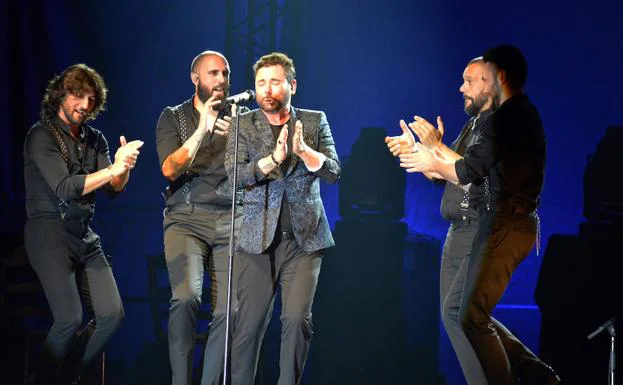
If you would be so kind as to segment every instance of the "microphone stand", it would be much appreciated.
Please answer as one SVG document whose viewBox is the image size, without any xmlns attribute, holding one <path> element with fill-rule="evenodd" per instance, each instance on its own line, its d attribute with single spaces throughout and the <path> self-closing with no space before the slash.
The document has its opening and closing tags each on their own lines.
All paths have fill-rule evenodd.
<svg viewBox="0 0 623 385">
<path fill-rule="evenodd" d="M 608 381 L 608 385 L 615 385 L 615 370 L 616 366 L 615 347 L 616 332 L 615 329 L 615 319 L 613 318 L 603 324 L 588 336 L 589 340 L 593 338 L 605 330 L 608 330 L 610 337 L 610 351 L 609 364 Z"/>
<path fill-rule="evenodd" d="M 228 377 L 228 363 L 230 355 L 230 336 L 231 308 L 233 283 L 232 282 L 234 257 L 234 246 L 235 224 L 236 213 L 237 173 L 238 168 L 237 166 L 239 127 L 238 109 L 236 109 L 236 123 L 234 139 L 234 165 L 232 185 L 231 223 L 230 231 L 229 244 L 228 271 L 227 299 L 226 304 L 225 337 L 223 371 L 223 385 L 227 385 Z"/>
</svg>

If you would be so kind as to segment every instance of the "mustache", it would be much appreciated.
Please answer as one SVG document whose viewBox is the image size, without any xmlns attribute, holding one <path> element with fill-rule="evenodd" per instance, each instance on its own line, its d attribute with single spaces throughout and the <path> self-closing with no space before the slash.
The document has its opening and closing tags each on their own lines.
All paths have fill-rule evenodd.
<svg viewBox="0 0 623 385">
<path fill-rule="evenodd" d="M 219 88 L 223 90 L 225 93 L 229 93 L 230 89 L 230 86 L 225 83 L 221 84 L 219 84 L 214 86 L 209 90 L 212 92 L 214 92 L 214 90 Z"/>
</svg>

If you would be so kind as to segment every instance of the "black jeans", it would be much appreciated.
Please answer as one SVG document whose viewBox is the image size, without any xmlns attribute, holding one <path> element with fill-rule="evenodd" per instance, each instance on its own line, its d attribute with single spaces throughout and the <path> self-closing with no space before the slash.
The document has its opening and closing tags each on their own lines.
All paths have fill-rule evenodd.
<svg viewBox="0 0 623 385">
<path fill-rule="evenodd" d="M 510 385 L 515 383 L 514 375 L 519 373 L 523 368 L 535 364 L 539 365 L 543 363 L 498 321 L 491 316 L 492 311 L 500 300 L 510 281 L 512 274 L 517 267 L 529 254 L 535 242 L 536 236 L 536 218 L 528 215 L 512 215 L 487 212 L 480 216 L 477 230 L 471 249 L 469 261 L 467 265 L 464 290 L 459 309 L 459 318 L 462 329 L 474 350 L 487 380 L 469 380 L 470 384 Z M 477 376 L 479 371 L 472 367 L 467 369 L 471 374 Z"/>
<path fill-rule="evenodd" d="M 209 335 L 204 352 L 202 385 L 218 385 L 222 373 L 224 352 L 228 267 L 228 251 L 231 223 L 231 213 L 229 209 L 219 210 L 208 210 L 190 205 L 178 205 L 171 209 L 167 209 L 163 223 L 166 262 L 172 294 L 168 325 L 169 353 L 173 385 L 191 385 L 191 377 L 198 311 L 202 301 L 202 293 L 204 270 L 209 272 L 211 281 L 210 300 L 212 312 Z M 236 274 L 233 274 L 232 313 L 236 311 Z M 238 207 L 236 223 L 238 230 L 241 223 L 242 210 Z M 234 262 L 234 272 L 237 268 L 237 262 Z"/>
<path fill-rule="evenodd" d="M 101 350 L 118 327 L 124 316 L 124 312 L 117 286 L 112 273 L 111 267 L 102 250 L 99 236 L 85 223 L 76 218 L 63 221 L 59 219 L 29 219 L 25 226 L 25 247 L 30 263 L 40 279 L 53 316 L 53 324 L 45 340 L 46 353 L 55 361 L 53 366 L 58 366 L 67 355 L 77 334 L 83 323 L 83 312 L 80 297 L 84 299 L 87 311 L 91 318 L 87 332 L 89 337 L 81 357 L 82 366 L 87 366 Z M 52 371 L 58 368 L 47 368 Z"/>
</svg>

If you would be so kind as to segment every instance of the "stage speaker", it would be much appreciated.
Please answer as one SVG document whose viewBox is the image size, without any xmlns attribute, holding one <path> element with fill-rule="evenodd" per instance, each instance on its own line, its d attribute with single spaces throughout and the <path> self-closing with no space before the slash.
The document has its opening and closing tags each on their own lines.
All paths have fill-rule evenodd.
<svg viewBox="0 0 623 385">
<path fill-rule="evenodd" d="M 623 153 L 621 149 L 623 145 L 623 126 L 613 126 L 607 128 L 605 135 L 599 142 L 595 154 L 589 155 L 584 174 L 584 216 L 590 220 L 623 221 L 623 190 L 622 185 L 616 177 L 612 178 L 612 171 L 623 163 Z"/>
<path fill-rule="evenodd" d="M 350 156 L 343 159 L 342 175 L 339 184 L 339 214 L 344 220 L 356 219 L 366 216 L 374 215 L 387 220 L 400 220 L 404 215 L 404 196 L 406 185 L 406 179 L 404 171 L 398 166 L 397 161 L 388 150 L 384 142 L 387 133 L 384 128 L 372 127 L 361 128 L 361 134 L 351 148 Z"/>
<path fill-rule="evenodd" d="M 311 348 L 309 384 L 371 385 L 384 384 L 414 384 L 431 385 L 443 383 L 438 371 L 439 309 L 439 267 L 440 241 L 424 236 L 408 234 L 405 223 L 370 219 L 368 220 L 337 221 L 334 234 L 337 246 L 328 250 L 324 257 L 313 312 L 316 333 Z"/>
</svg>

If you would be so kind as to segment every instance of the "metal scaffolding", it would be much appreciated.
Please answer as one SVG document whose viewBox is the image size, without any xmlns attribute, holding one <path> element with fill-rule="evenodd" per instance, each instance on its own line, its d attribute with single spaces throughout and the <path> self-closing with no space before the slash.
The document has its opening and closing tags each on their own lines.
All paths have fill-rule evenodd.
<svg viewBox="0 0 623 385">
<path fill-rule="evenodd" d="M 254 84 L 253 76 L 251 68 L 254 62 L 262 55 L 279 49 L 283 24 L 284 8 L 285 0 L 228 0 L 226 8 L 226 31 L 225 54 L 229 60 L 233 75 L 244 81 L 238 85 L 241 87 L 252 88 Z M 236 74 L 245 74 L 241 76 Z"/>
</svg>

